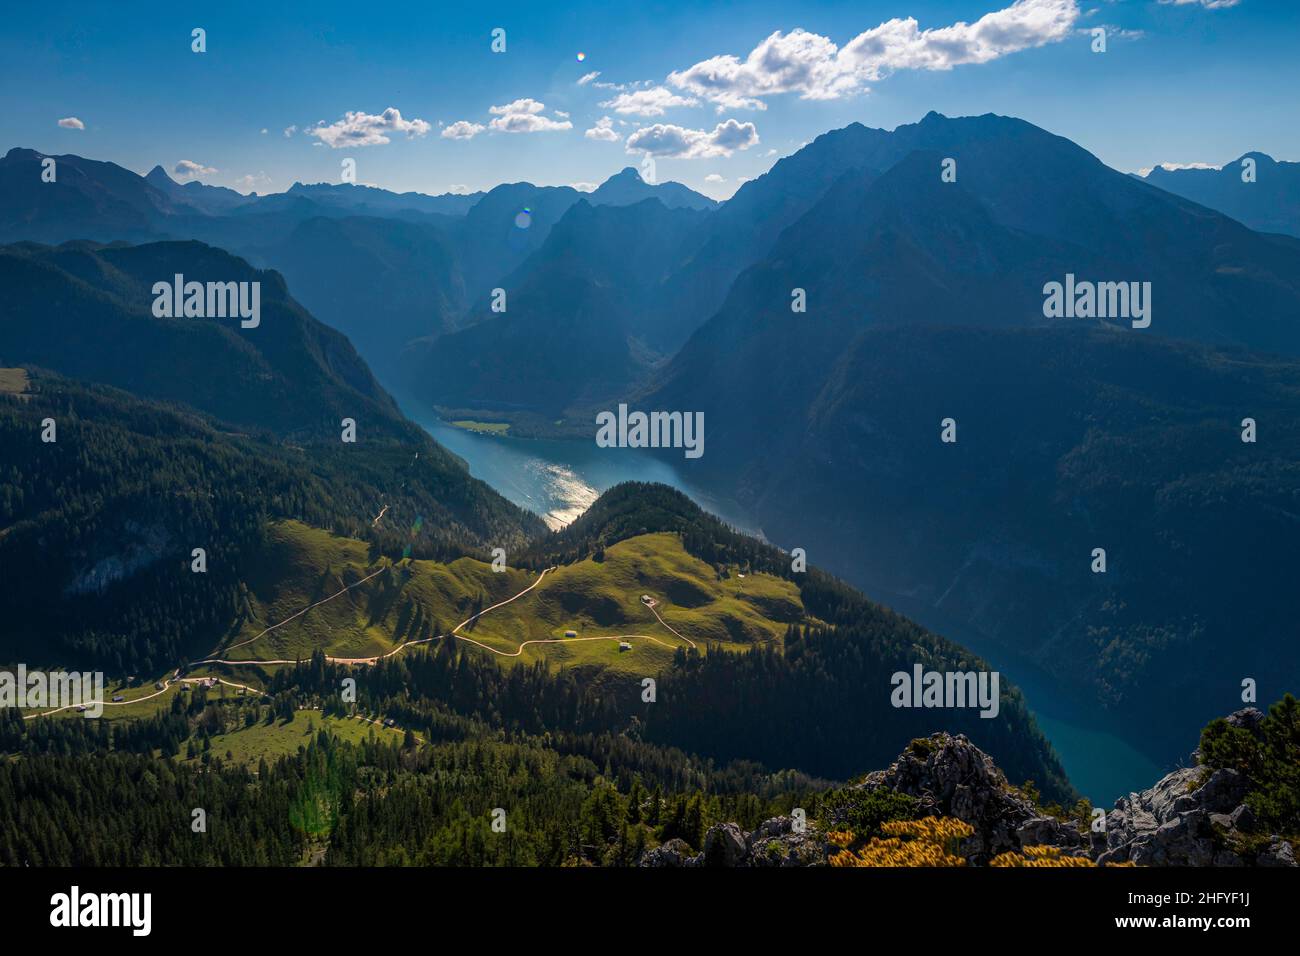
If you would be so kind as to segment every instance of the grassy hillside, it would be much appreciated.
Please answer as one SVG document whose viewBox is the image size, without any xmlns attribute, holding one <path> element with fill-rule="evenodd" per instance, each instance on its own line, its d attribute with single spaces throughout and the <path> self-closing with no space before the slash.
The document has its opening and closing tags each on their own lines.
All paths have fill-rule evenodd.
<svg viewBox="0 0 1300 956">
<path fill-rule="evenodd" d="M 677 648 L 744 650 L 754 645 L 780 644 L 788 624 L 806 621 L 798 590 L 792 583 L 763 573 L 719 575 L 715 568 L 686 552 L 678 534 L 648 533 L 619 543 L 605 551 L 600 562 L 590 558 L 541 574 L 517 569 L 494 572 L 490 564 L 466 557 L 449 563 L 428 560 L 372 561 L 366 545 L 291 521 L 273 524 L 246 580 L 248 615 L 219 656 L 228 660 L 306 660 L 317 648 L 335 658 L 365 658 L 385 654 L 404 641 L 425 641 L 448 632 L 472 616 L 537 584 L 521 598 L 486 612 L 459 631 L 458 638 L 505 663 L 544 661 L 549 667 L 599 665 L 647 676 L 668 666 Z M 664 623 L 642 602 L 641 595 L 651 596 Z"/>
<path fill-rule="evenodd" d="M 181 407 L 141 400 L 114 389 L 81 385 L 44 371 L 33 371 L 29 391 L 20 396 L 0 394 L 0 565 L 7 569 L 0 609 L 7 626 L 0 636 L 0 660 L 103 668 L 114 674 L 159 674 L 211 650 L 260 611 L 246 604 L 247 579 L 265 583 L 280 576 L 275 556 L 264 550 L 267 521 L 292 519 L 354 539 L 369 559 L 487 554 L 492 546 L 515 547 L 543 527 L 479 483 L 430 441 L 351 446 L 336 442 L 302 447 L 227 431 L 224 425 Z M 207 572 L 191 571 L 195 547 L 206 550 Z M 57 423 L 57 442 L 41 441 L 46 418 Z"/>
<path fill-rule="evenodd" d="M 543 537 L 516 559 L 523 566 L 498 573 L 478 559 L 386 561 L 361 546 L 290 521 L 270 526 L 260 572 L 248 579 L 247 617 L 219 655 L 223 659 L 303 661 L 303 665 L 210 665 L 197 671 L 260 684 L 277 693 L 304 681 L 323 695 L 334 694 L 343 675 L 355 676 L 372 713 L 394 705 L 406 723 L 431 734 L 439 727 L 422 702 L 436 699 L 501 727 L 535 733 L 565 725 L 579 731 L 633 727 L 644 738 L 723 761 L 746 758 L 829 776 L 843 775 L 940 726 L 967 734 L 1006 765 L 1013 780 L 1035 779 L 1052 797 L 1069 797 L 1069 784 L 1015 688 L 1002 683 L 999 718 L 985 721 L 970 710 L 931 712 L 891 707 L 889 675 L 919 662 L 934 670 L 977 671 L 990 668 L 969 652 L 877 605 L 817 569 L 794 573 L 782 552 L 726 528 L 683 496 L 662 486 L 624 485 L 610 491 L 567 531 Z M 655 675 L 659 699 L 649 706 L 640 699 L 641 680 Z M 351 659 L 379 657 L 381 665 L 356 667 Z"/>
<path fill-rule="evenodd" d="M 324 715 L 317 711 L 304 709 L 295 711 L 290 719 L 277 718 L 270 721 L 260 720 L 248 726 L 241 726 L 207 737 L 208 746 L 199 748 L 201 753 L 186 757 L 186 763 L 200 763 L 204 751 L 218 756 L 226 763 L 256 769 L 262 760 L 272 763 L 283 757 L 289 757 L 312 744 L 320 733 L 357 745 L 370 740 L 381 740 L 389 744 L 402 741 L 403 733 L 397 729 L 371 723 L 361 719 Z"/>
</svg>

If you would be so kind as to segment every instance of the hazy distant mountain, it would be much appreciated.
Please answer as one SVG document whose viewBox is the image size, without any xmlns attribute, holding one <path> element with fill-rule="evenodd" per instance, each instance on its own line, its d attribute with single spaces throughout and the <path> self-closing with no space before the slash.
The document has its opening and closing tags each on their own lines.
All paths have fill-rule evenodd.
<svg viewBox="0 0 1300 956">
<path fill-rule="evenodd" d="M 646 183 L 635 167 L 626 167 L 617 174 L 613 175 L 586 197 L 592 205 L 629 205 L 651 198 L 657 199 L 668 208 L 686 208 L 704 210 L 714 209 L 718 206 L 717 202 L 679 183 L 671 182 L 656 184 Z"/>
<path fill-rule="evenodd" d="M 23 240 L 60 242 L 70 238 L 133 240 L 151 235 L 159 219 L 179 210 L 172 197 L 134 173 L 112 163 L 89 160 L 74 155 L 48 156 L 29 149 L 13 148 L 0 161 L 0 242 Z M 42 181 L 45 158 L 54 159 L 54 182 Z"/>
<path fill-rule="evenodd" d="M 179 203 L 192 206 L 201 212 L 212 215 L 224 213 L 246 204 L 256 201 L 256 196 L 246 196 L 226 187 L 212 186 L 195 180 L 182 185 L 171 178 L 162 167 L 156 165 L 145 177 L 146 181 Z"/>
<path fill-rule="evenodd" d="M 1228 215 L 1255 230 L 1300 236 L 1300 163 L 1276 161 L 1265 153 L 1249 152 L 1220 169 L 1169 169 L 1157 165 L 1145 178 L 1146 182 Z M 1254 182 L 1243 181 L 1244 161 L 1248 159 L 1254 160 Z"/>
<path fill-rule="evenodd" d="M 275 244 L 259 248 L 259 258 L 276 265 L 296 295 L 318 318 L 347 335 L 381 377 L 388 378 L 408 341 L 446 332 L 466 305 L 466 292 L 457 250 L 445 231 L 430 225 L 381 218 L 352 216 L 344 218 L 314 217 L 304 220 Z"/>
<path fill-rule="evenodd" d="M 338 436 L 342 417 L 351 417 L 389 435 L 405 427 L 395 406 L 343 335 L 317 321 L 291 298 L 280 275 L 254 269 L 245 261 L 194 241 L 128 247 L 73 243 L 54 248 L 27 243 L 0 248 L 0 285 L 8 291 L 0 320 L 0 356 L 5 364 L 32 364 L 73 378 L 112 385 L 144 397 L 184 403 L 239 427 L 268 429 L 284 436 Z M 241 328 L 240 318 L 157 318 L 152 315 L 154 282 L 171 282 L 177 273 L 187 281 L 260 282 L 260 323 L 254 328 Z"/>
<path fill-rule="evenodd" d="M 538 250 L 500 283 L 507 295 L 505 313 L 493 313 L 485 302 L 473 311 L 467 327 L 429 342 L 414 342 L 404 359 L 405 378 L 413 392 L 436 406 L 535 414 L 550 421 L 574 407 L 623 393 L 647 372 L 652 362 L 675 349 L 687 333 L 665 315 L 661 281 L 681 259 L 683 248 L 708 213 L 685 208 L 669 209 L 655 198 L 627 206 L 593 206 L 583 199 L 568 209 Z"/>
<path fill-rule="evenodd" d="M 1300 244 L 1288 238 L 1260 235 L 1224 217 L 1109 169 L 1081 148 L 1021 121 L 992 116 L 948 121 L 933 114 L 916 127 L 902 127 L 906 140 L 930 143 L 927 150 L 912 149 L 882 175 L 867 170 L 845 173 L 809 212 L 784 231 L 765 259 L 738 278 L 721 310 L 684 347 L 663 379 L 679 392 L 706 381 L 712 394 L 734 395 L 748 386 L 770 397 L 770 376 L 793 361 L 806 369 L 829 369 L 857 334 L 869 327 L 922 325 L 1042 326 L 1088 322 L 1044 317 L 1044 284 L 1074 274 L 1081 280 L 1152 283 L 1152 325 L 1141 333 L 1300 354 Z M 805 396 L 814 393 L 823 379 L 784 373 Z M 940 163 L 947 157 L 957 158 L 958 181 L 943 182 Z M 791 292 L 805 289 L 807 314 L 792 313 Z"/>
<path fill-rule="evenodd" d="M 379 215 L 401 211 L 412 211 L 451 216 L 462 216 L 485 195 L 481 192 L 429 195 L 413 192 L 397 193 L 376 187 L 357 184 L 304 184 L 296 181 L 287 192 L 285 196 L 302 196 L 320 204 L 345 207 L 357 215 Z"/>
<path fill-rule="evenodd" d="M 467 296 L 470 302 L 486 300 L 494 285 L 520 265 L 528 255 L 541 246 L 552 227 L 569 208 L 584 195 L 569 187 L 540 187 L 527 183 L 501 184 L 489 191 L 455 226 L 452 234 L 458 248 Z"/>
</svg>

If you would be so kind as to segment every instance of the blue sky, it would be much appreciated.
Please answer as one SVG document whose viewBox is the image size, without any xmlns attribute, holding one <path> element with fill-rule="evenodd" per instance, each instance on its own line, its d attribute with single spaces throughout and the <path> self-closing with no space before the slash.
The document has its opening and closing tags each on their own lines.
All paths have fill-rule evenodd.
<svg viewBox="0 0 1300 956">
<path fill-rule="evenodd" d="M 543 184 L 597 183 L 652 151 L 659 180 L 675 179 L 721 199 L 821 132 L 855 121 L 887 128 L 915 121 L 932 109 L 954 116 L 990 112 L 1019 116 L 1078 142 L 1118 169 L 1132 171 L 1161 162 L 1221 164 L 1255 148 L 1281 159 L 1299 160 L 1300 4 L 1289 0 L 891 0 L 858 2 L 661 3 L 609 1 L 548 9 L 546 4 L 313 3 L 293 12 L 279 4 L 12 4 L 0 35 L 1 148 L 22 145 L 53 154 L 72 152 L 145 172 L 156 164 L 241 190 L 282 191 L 294 182 L 339 181 L 342 158 L 355 159 L 358 180 L 393 189 L 438 193 L 522 180 Z M 1106 53 L 1091 52 L 1093 27 L 1108 28 Z M 191 52 L 191 29 L 206 29 L 207 53 Z M 506 52 L 491 52 L 493 29 L 506 30 Z"/>
</svg>

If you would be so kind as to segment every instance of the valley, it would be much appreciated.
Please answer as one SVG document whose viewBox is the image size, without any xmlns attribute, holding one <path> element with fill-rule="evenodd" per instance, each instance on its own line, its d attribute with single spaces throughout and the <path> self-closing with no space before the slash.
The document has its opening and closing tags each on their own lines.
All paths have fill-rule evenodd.
<svg viewBox="0 0 1300 956">
<path fill-rule="evenodd" d="M 553 528 L 565 527 L 595 499 L 597 487 L 602 490 L 627 480 L 654 480 L 681 490 L 704 508 L 738 529 L 753 534 L 757 522 L 742 513 L 740 506 L 710 494 L 697 483 L 682 481 L 680 463 L 672 456 L 654 456 L 627 451 L 619 455 L 602 454 L 592 443 L 549 439 L 503 441 L 498 437 L 471 433 L 449 426 L 431 414 L 414 417 L 439 442 L 466 461 L 472 474 L 492 485 L 517 504 L 542 515 Z M 879 590 L 871 591 L 856 559 L 827 561 L 826 566 L 854 585 L 864 587 L 888 605 L 994 662 L 1005 676 L 1023 690 L 1028 704 L 1076 787 L 1100 806 L 1143 786 L 1170 766 L 1142 752 L 1147 735 L 1062 696 L 1049 677 L 1025 658 L 1007 659 L 1006 650 L 931 605 Z M 804 536 L 777 543 L 788 549 L 798 543 L 808 548 L 815 561 L 820 551 L 815 540 Z"/>
<path fill-rule="evenodd" d="M 0 659 L 108 672 L 107 722 L 79 721 L 75 706 L 0 716 L 5 753 L 94 777 L 79 756 L 108 755 L 145 790 L 158 773 L 214 773 L 230 806 L 253 775 L 266 818 L 296 821 L 273 840 L 221 844 L 223 860 L 411 862 L 400 842 L 351 838 L 393 812 L 424 860 L 628 862 L 678 837 L 707 856 L 704 822 L 729 813 L 755 827 L 906 755 L 974 746 L 1006 775 L 998 790 L 1062 826 L 1187 766 L 1198 728 L 1252 700 L 1282 698 L 1300 669 L 1292 632 L 1300 423 L 1300 246 L 1110 168 L 1070 141 L 1013 117 L 928 115 L 890 131 L 852 123 L 808 141 L 719 204 L 678 183 L 649 183 L 627 168 L 590 191 L 513 181 L 466 197 L 319 184 L 259 198 L 62 154 L 63 191 L 33 194 L 26 179 L 43 154 L 15 148 L 0 163 L 0 284 L 0 558 L 7 570 Z M 904 707 L 890 693 L 895 675 L 966 675 L 992 700 Z M 528 842 L 492 848 L 483 828 L 498 787 L 528 821 Z M 155 834 L 179 860 L 210 858 Z M 619 801 L 622 830 L 598 822 Z M 674 816 L 642 822 L 642 804 Z"/>
</svg>

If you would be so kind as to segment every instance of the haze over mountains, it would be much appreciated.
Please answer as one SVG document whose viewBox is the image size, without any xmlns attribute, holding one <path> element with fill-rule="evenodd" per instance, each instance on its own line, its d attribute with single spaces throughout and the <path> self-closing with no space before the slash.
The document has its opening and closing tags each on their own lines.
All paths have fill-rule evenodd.
<svg viewBox="0 0 1300 956">
<path fill-rule="evenodd" d="M 1300 163 L 1278 161 L 1261 152 L 1249 152 L 1220 168 L 1180 168 L 1154 167 L 1145 177 L 1146 182 L 1226 214 L 1255 230 L 1300 236 Z M 1253 168 L 1247 170 L 1247 160 L 1253 161 Z"/>
<path fill-rule="evenodd" d="M 931 666 L 988 668 L 963 649 L 872 603 L 813 567 L 796 577 L 778 550 L 729 530 L 678 493 L 659 486 L 623 486 L 605 495 L 564 536 L 551 535 L 538 518 L 508 504 L 401 414 L 342 335 L 318 322 L 289 296 L 282 277 L 196 241 L 103 245 L 76 240 L 55 248 L 28 242 L 0 247 L 0 283 L 8 292 L 0 319 L 0 365 L 20 364 L 0 378 L 0 560 L 7 570 L 0 658 L 145 675 L 145 684 L 206 663 L 216 647 L 229 654 L 285 623 L 294 625 L 263 643 L 317 637 L 307 652 L 268 662 L 241 651 L 239 679 L 282 689 L 285 672 L 272 666 L 378 648 L 396 654 L 405 639 L 427 644 L 444 632 L 436 622 L 499 604 L 562 563 L 571 573 L 533 613 L 597 627 L 647 613 L 635 590 L 653 589 L 676 621 L 706 604 L 719 606 L 692 623 L 701 646 L 678 654 L 641 643 L 636 678 L 580 658 L 571 671 L 518 663 L 500 677 L 481 629 L 454 668 L 456 691 L 436 704 L 498 720 L 511 713 L 510 732 L 621 733 L 632 721 L 647 739 L 720 760 L 757 760 L 846 776 L 927 729 L 927 714 L 890 706 L 887 679 L 922 647 Z M 972 709 L 949 721 L 1005 758 L 1008 769 L 1062 801 L 1075 795 L 1014 686 L 994 686 L 1000 720 L 984 720 Z M 153 279 L 177 274 L 193 282 L 261 283 L 261 321 L 246 328 L 237 317 L 155 315 Z M 410 652 L 412 671 L 385 670 L 413 706 L 429 692 L 416 675 L 443 664 Z M 662 681 L 661 704 L 636 716 L 645 667 Z M 652 555 L 650 565 L 607 554 L 625 542 Z M 498 575 L 487 561 L 496 547 L 511 557 L 510 573 Z M 357 441 L 340 440 L 340 415 L 355 419 Z M 827 728 L 810 747 L 802 720 Z M 547 628 L 524 615 L 519 627 Z"/>
<path fill-rule="evenodd" d="M 59 188 L 39 182 L 39 153 L 14 149 L 0 164 L 0 237 L 35 240 L 196 238 L 281 273 L 293 298 L 348 338 L 388 388 L 465 417 L 510 423 L 515 434 L 593 438 L 594 412 L 617 405 L 704 412 L 708 451 L 693 473 L 738 498 L 777 544 L 804 547 L 833 569 L 938 629 L 960 631 L 1042 671 L 1059 695 L 1143 729 L 1140 744 L 1160 761 L 1179 757 L 1184 729 L 1223 710 L 1245 676 L 1300 674 L 1290 628 L 1300 609 L 1284 576 L 1300 559 L 1294 536 L 1300 454 L 1300 247 L 1290 165 L 1257 156 L 1258 181 L 1243 185 L 1238 171 L 1155 170 L 1145 180 L 1113 171 L 1076 144 L 1017 119 L 990 115 L 952 119 L 934 113 L 891 132 L 854 124 L 819 137 L 719 206 L 677 184 L 647 185 L 629 168 L 588 195 L 569 188 L 507 183 L 479 197 L 418 197 L 353 186 L 306 186 L 244 201 L 73 157 L 59 157 Z M 1133 328 L 1133 318 L 1048 318 L 1043 286 L 1066 281 L 1150 284 L 1149 328 Z M 9 257 L 44 267 L 78 255 L 109 263 L 118 252 L 16 249 Z M 1208 699 L 1202 662 L 1212 654 L 1223 677 L 1222 699 Z M 1094 548 L 1107 549 L 1106 573 L 1089 569 Z M 940 442 L 942 419 L 955 419 L 956 443 Z M 1241 441 L 1246 418 L 1258 423 L 1258 441 Z M 505 290 L 507 309 L 492 311 L 493 288 Z M 792 311 L 793 290 L 803 290 L 807 311 Z M 338 388 L 328 361 L 320 381 Z"/>
</svg>

